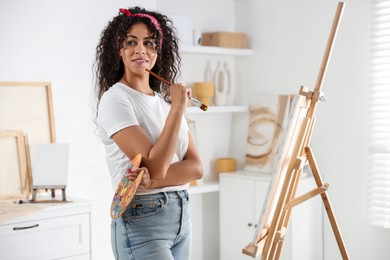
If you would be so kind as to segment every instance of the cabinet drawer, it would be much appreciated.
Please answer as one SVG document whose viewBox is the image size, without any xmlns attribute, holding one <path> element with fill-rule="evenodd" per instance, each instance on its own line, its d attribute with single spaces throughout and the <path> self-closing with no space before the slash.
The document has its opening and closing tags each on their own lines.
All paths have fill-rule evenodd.
<svg viewBox="0 0 390 260">
<path fill-rule="evenodd" d="M 37 259 L 41 260 L 46 259 L 56 259 L 90 253 L 90 239 L 89 214 L 75 215 L 17 223 L 0 226 L 0 259 L 30 259 Z"/>
</svg>

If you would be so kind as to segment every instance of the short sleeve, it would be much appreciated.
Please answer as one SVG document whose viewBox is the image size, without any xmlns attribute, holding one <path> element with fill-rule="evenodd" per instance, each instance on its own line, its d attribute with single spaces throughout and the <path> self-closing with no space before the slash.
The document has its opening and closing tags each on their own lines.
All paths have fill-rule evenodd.
<svg viewBox="0 0 390 260">
<path fill-rule="evenodd" d="M 134 107 L 130 97 L 123 92 L 117 89 L 111 89 L 104 93 L 101 99 L 99 104 L 98 115 L 98 119 L 97 121 L 100 128 L 104 130 L 109 138 L 111 138 L 113 134 L 127 127 L 135 125 L 139 125 L 138 119 L 137 119 Z"/>
</svg>

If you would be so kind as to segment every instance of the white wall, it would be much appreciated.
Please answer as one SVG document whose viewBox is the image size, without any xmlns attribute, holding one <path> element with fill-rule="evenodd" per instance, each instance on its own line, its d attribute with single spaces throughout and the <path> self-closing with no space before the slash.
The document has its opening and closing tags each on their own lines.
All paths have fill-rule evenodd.
<svg viewBox="0 0 390 260">
<path fill-rule="evenodd" d="M 177 8 L 167 8 L 164 3 L 154 0 L 122 0 L 118 1 L 104 0 L 71 0 L 67 1 L 51 0 L 16 0 L 12 1 L 0 0 L 0 81 L 50 81 L 53 89 L 54 112 L 57 138 L 57 143 L 70 143 L 71 150 L 70 159 L 69 179 L 67 189 L 67 197 L 71 199 L 71 196 L 92 200 L 92 259 L 97 260 L 113 259 L 110 241 L 110 220 L 109 209 L 113 192 L 111 188 L 111 182 L 105 160 L 104 150 L 97 137 L 94 133 L 95 127 L 93 123 L 93 93 L 94 81 L 92 69 L 96 47 L 101 31 L 110 19 L 118 13 L 118 8 L 138 5 L 152 9 L 157 8 L 167 13 L 180 14 L 186 7 L 179 3 L 172 1 L 171 6 L 176 4 Z M 219 234 L 207 237 L 200 229 L 202 225 L 202 218 L 208 214 L 202 210 L 208 208 L 211 201 L 218 201 L 218 193 L 207 195 L 207 199 L 204 203 L 201 195 L 194 195 L 192 208 L 194 224 L 194 245 L 193 260 L 207 255 L 212 257 L 219 254 L 218 241 Z M 229 12 L 233 13 L 233 2 L 229 2 Z M 214 9 L 222 3 L 214 0 Z M 233 18 L 228 25 L 224 24 L 222 28 L 233 25 Z M 207 241 L 208 246 L 202 246 L 201 240 Z M 207 228 L 213 222 L 204 222 Z M 216 23 L 216 29 L 221 27 Z M 195 18 L 201 20 L 200 15 Z M 218 215 L 211 219 L 218 219 Z"/>
<path fill-rule="evenodd" d="M 146 7 L 155 8 L 155 0 L 126 1 L 122 0 L 113 1 L 75 0 L 62 1 L 56 0 L 16 0 L 12 1 L 0 0 L 0 81 L 48 81 L 52 82 L 55 120 L 58 143 L 70 143 L 70 165 L 67 195 L 92 200 L 92 258 L 105 260 L 113 258 L 110 243 L 110 220 L 109 209 L 113 192 L 111 188 L 110 179 L 105 161 L 103 148 L 94 133 L 92 97 L 93 81 L 92 65 L 94 60 L 95 50 L 101 31 L 109 20 L 118 13 L 118 8 L 141 3 Z"/>
<path fill-rule="evenodd" d="M 204 1 L 201 9 L 195 2 L 172 0 L 167 1 L 145 0 L 134 1 L 52 0 L 0 0 L 0 80 L 52 81 L 58 142 L 71 143 L 70 173 L 67 194 L 93 200 L 92 237 L 93 259 L 111 259 L 108 210 L 112 193 L 102 148 L 94 134 L 91 109 L 91 94 L 93 86 L 92 67 L 95 49 L 101 30 L 109 19 L 117 13 L 118 8 L 140 3 L 144 6 L 167 11 L 188 12 L 195 11 L 194 22 L 201 28 L 221 29 L 235 27 L 239 30 L 248 32 L 254 51 L 253 57 L 240 58 L 237 68 L 240 72 L 236 77 L 246 91 L 237 91 L 241 103 L 246 103 L 254 93 L 296 93 L 302 84 L 312 88 L 315 82 L 337 1 L 283 0 L 235 0 Z M 329 195 L 351 259 L 390 259 L 390 236 L 388 232 L 365 225 L 366 191 L 367 115 L 367 70 L 369 15 L 369 0 L 348 1 L 325 80 L 323 90 L 329 98 L 327 102 L 319 105 L 317 112 L 318 117 L 312 140 L 312 144 L 323 178 L 331 184 Z M 341 259 L 330 226 L 325 225 L 325 260 Z M 235 4 L 235 15 L 230 15 L 234 11 L 231 3 Z M 193 8 L 185 8 L 184 3 Z"/>
<path fill-rule="evenodd" d="M 346 1 L 345 10 L 322 89 L 328 101 L 318 105 L 317 120 L 312 139 L 312 146 L 320 172 L 325 182 L 329 182 L 331 187 L 328 193 L 342 234 L 351 259 L 361 260 L 370 259 L 384 260 L 390 258 L 390 231 L 370 227 L 365 223 L 367 199 L 367 137 L 368 121 L 367 116 L 369 20 L 370 0 L 365 0 Z M 251 45 L 254 50 L 254 55 L 237 64 L 240 85 L 251 91 L 245 91 L 242 103 L 256 93 L 298 93 L 300 85 L 304 85 L 312 90 L 316 81 L 326 43 L 338 1 L 284 0 L 254 0 L 250 1 L 237 1 L 236 12 L 237 29 L 251 34 Z M 326 260 L 341 259 L 327 216 L 324 214 L 324 252 Z"/>
</svg>

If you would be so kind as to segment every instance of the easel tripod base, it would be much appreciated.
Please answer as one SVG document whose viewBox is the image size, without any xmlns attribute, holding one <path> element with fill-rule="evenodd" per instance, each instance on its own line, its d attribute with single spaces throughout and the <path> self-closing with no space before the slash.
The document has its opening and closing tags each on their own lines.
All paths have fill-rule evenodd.
<svg viewBox="0 0 390 260">
<path fill-rule="evenodd" d="M 328 183 L 323 183 L 314 156 L 310 147 L 305 147 L 305 153 L 314 177 L 317 187 L 310 191 L 300 196 L 295 198 L 284 204 L 283 211 L 291 211 L 293 207 L 298 205 L 318 195 L 320 195 L 328 217 L 342 257 L 344 260 L 348 260 L 349 258 L 348 254 L 331 205 L 327 192 L 330 186 Z M 287 223 L 281 229 L 276 231 L 276 233 L 273 248 L 277 249 L 272 258 L 269 253 L 263 251 L 268 235 L 268 228 L 264 228 L 260 237 L 256 244 L 250 243 L 241 252 L 256 259 L 261 253 L 261 259 L 264 260 L 278 259 L 280 258 L 282 246 L 278 244 L 284 242 L 285 232 L 287 228 Z"/>
</svg>

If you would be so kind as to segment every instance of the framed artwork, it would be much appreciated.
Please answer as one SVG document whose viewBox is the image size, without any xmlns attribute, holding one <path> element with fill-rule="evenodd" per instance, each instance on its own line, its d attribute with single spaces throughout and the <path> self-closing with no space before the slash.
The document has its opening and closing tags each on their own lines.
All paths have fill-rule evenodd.
<svg viewBox="0 0 390 260">
<path fill-rule="evenodd" d="M 250 106 L 247 140 L 245 150 L 245 157 L 244 170 L 266 173 L 271 173 L 275 163 L 276 156 L 286 129 L 286 123 L 291 104 L 291 95 L 262 95 L 256 97 Z"/>
<path fill-rule="evenodd" d="M 8 200 L 22 198 L 27 198 L 31 189 L 31 170 L 27 145 L 27 140 L 23 130 L 0 130 L 0 200 Z"/>
<path fill-rule="evenodd" d="M 48 82 L 0 82 L 0 130 L 4 130 L 21 129 L 27 133 L 28 133 L 31 144 L 40 143 L 55 143 L 56 139 L 53 108 L 51 84 Z"/>
</svg>

